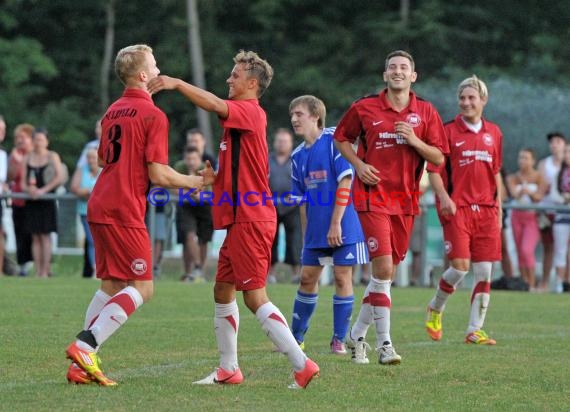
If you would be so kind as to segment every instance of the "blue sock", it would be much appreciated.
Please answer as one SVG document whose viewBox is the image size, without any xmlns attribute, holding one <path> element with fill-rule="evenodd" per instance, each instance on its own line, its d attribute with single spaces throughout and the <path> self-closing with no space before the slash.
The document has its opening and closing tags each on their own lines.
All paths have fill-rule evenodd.
<svg viewBox="0 0 570 412">
<path fill-rule="evenodd" d="M 309 326 L 310 319 L 315 310 L 318 299 L 318 294 L 305 293 L 298 291 L 294 303 L 292 319 L 292 332 L 295 338 L 299 343 L 304 341 L 304 336 Z"/>
<path fill-rule="evenodd" d="M 354 302 L 354 296 L 340 297 L 334 294 L 333 299 L 333 327 L 334 337 L 343 342 L 345 341 L 345 337 L 347 333 L 350 323 Z"/>
</svg>

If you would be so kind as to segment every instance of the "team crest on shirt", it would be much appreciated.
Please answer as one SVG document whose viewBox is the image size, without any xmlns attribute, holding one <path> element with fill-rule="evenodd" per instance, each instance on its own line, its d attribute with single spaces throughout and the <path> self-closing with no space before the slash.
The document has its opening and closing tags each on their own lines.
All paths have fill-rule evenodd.
<svg viewBox="0 0 570 412">
<path fill-rule="evenodd" d="M 411 113 L 406 117 L 406 121 L 410 126 L 415 127 L 419 126 L 421 123 L 421 117 L 416 113 Z"/>
<path fill-rule="evenodd" d="M 375 252 L 377 249 L 378 251 L 378 243 L 377 239 L 373 237 L 369 237 L 367 241 L 367 245 L 370 252 Z"/>
<path fill-rule="evenodd" d="M 493 144 L 493 138 L 489 133 L 485 133 L 482 138 L 485 145 L 490 146 L 494 145 Z"/>
<path fill-rule="evenodd" d="M 452 251 L 452 243 L 449 241 L 445 241 L 444 244 L 445 253 L 448 254 Z"/>
<path fill-rule="evenodd" d="M 147 272 L 147 264 L 145 260 L 141 258 L 136 258 L 138 259 L 133 260 L 131 264 L 131 269 L 134 274 L 138 276 L 142 276 L 143 275 Z"/>
</svg>

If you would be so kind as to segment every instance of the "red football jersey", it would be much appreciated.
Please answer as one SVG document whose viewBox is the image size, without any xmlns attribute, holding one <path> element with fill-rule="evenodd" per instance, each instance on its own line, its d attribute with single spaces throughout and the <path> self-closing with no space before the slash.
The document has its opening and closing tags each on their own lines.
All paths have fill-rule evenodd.
<svg viewBox="0 0 570 412">
<path fill-rule="evenodd" d="M 477 133 L 469 129 L 459 114 L 454 120 L 445 124 L 445 129 L 451 153 L 446 158 L 445 163 L 439 167 L 428 165 L 428 172 L 435 172 L 441 174 L 447 192 L 458 207 L 474 205 L 491 206 L 497 205 L 496 195 L 497 191 L 495 175 L 499 173 L 502 165 L 502 133 L 499 127 L 495 124 L 483 119 L 481 130 Z"/>
<path fill-rule="evenodd" d="M 109 107 L 102 120 L 102 136 L 98 151 L 99 157 L 104 160 L 105 164 L 88 201 L 88 222 L 110 224 L 128 227 L 145 228 L 146 197 L 150 183 L 148 175 L 148 163 L 152 162 L 164 164 L 168 164 L 168 120 L 165 114 L 155 106 L 149 93 L 138 89 L 126 89 L 121 97 Z"/>
<path fill-rule="evenodd" d="M 219 163 L 218 174 L 213 186 L 213 205 L 212 209 L 214 228 L 222 229 L 236 222 L 246 222 L 265 221 L 276 222 L 276 212 L 269 185 L 269 174 L 268 147 L 266 137 L 266 130 L 267 124 L 266 115 L 256 99 L 249 100 L 227 100 L 229 114 L 227 119 L 220 121 L 224 130 L 219 149 Z"/>
<path fill-rule="evenodd" d="M 414 215 L 419 213 L 419 184 L 424 168 L 425 160 L 396 133 L 394 123 L 403 120 L 412 126 L 417 137 L 429 145 L 436 147 L 444 154 L 449 153 L 442 121 L 437 111 L 430 103 L 419 98 L 411 91 L 409 105 L 400 112 L 393 110 L 386 96 L 386 89 L 378 95 L 367 96 L 353 103 L 341 120 L 336 129 L 334 138 L 339 141 L 358 142 L 357 154 L 360 159 L 378 169 L 380 181 L 376 186 L 365 185 L 357 176 L 353 186 L 353 199 L 357 211 L 379 211 L 386 214 L 397 215 Z"/>
</svg>

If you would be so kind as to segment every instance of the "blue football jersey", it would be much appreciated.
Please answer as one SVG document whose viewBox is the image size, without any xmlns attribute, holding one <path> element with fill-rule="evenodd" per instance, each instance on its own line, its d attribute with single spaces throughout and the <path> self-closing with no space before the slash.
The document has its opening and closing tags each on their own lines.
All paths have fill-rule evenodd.
<svg viewBox="0 0 570 412">
<path fill-rule="evenodd" d="M 306 205 L 307 221 L 304 243 L 304 248 L 328 248 L 327 236 L 333 211 L 336 203 L 337 187 L 341 179 L 348 175 L 354 176 L 354 170 L 335 147 L 333 137 L 335 128 L 324 128 L 321 136 L 308 149 L 303 141 L 292 153 L 292 188 L 293 198 L 302 205 Z M 349 191 L 341 193 L 341 203 L 348 203 L 341 222 L 343 245 L 364 241 L 364 237 L 358 217 L 351 200 Z"/>
</svg>

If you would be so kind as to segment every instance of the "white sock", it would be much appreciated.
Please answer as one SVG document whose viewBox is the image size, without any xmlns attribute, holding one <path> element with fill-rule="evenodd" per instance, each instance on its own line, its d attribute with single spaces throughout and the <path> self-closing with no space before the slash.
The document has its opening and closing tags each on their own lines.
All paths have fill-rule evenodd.
<svg viewBox="0 0 570 412">
<path fill-rule="evenodd" d="M 235 299 L 228 304 L 215 303 L 215 312 L 214 325 L 217 344 L 220 355 L 220 367 L 228 371 L 234 371 L 238 368 L 237 341 L 239 326 L 239 308 Z"/>
<path fill-rule="evenodd" d="M 365 290 L 359 313 L 355 322 L 352 327 L 349 331 L 349 336 L 352 340 L 356 341 L 360 338 L 365 339 L 368 329 L 372 321 L 372 310 L 370 304 L 370 299 L 369 295 L 371 286 L 372 278 L 371 278 L 368 285 Z"/>
<path fill-rule="evenodd" d="M 287 356 L 294 369 L 298 372 L 304 369 L 307 357 L 301 349 L 295 339 L 287 324 L 285 318 L 277 307 L 269 301 L 259 307 L 255 314 L 263 329 L 271 340 L 279 350 Z"/>
<path fill-rule="evenodd" d="M 101 311 L 97 319 L 89 329 L 93 335 L 99 347 L 121 326 L 126 322 L 131 314 L 143 304 L 143 298 L 136 288 L 131 286 L 127 286 L 110 299 Z"/>
<path fill-rule="evenodd" d="M 490 282 L 492 275 L 492 262 L 473 262 L 474 283 L 471 298 L 471 307 L 469 323 L 467 333 L 470 333 L 482 329 L 490 300 Z"/>
<path fill-rule="evenodd" d="M 88 330 L 95 321 L 103 308 L 111 298 L 111 297 L 100 289 L 99 288 L 94 295 L 87 309 L 84 322 L 83 330 Z"/>
<path fill-rule="evenodd" d="M 391 290 L 391 280 L 379 280 L 372 277 L 370 284 L 370 303 L 372 314 L 376 329 L 377 342 L 379 347 L 380 347 L 386 343 L 391 344 L 390 329 L 391 299 L 390 288 Z"/>
<path fill-rule="evenodd" d="M 450 266 L 442 275 L 435 295 L 429 305 L 434 311 L 441 312 L 445 309 L 445 305 L 450 295 L 455 291 L 456 287 L 469 271 L 461 271 Z"/>
</svg>

